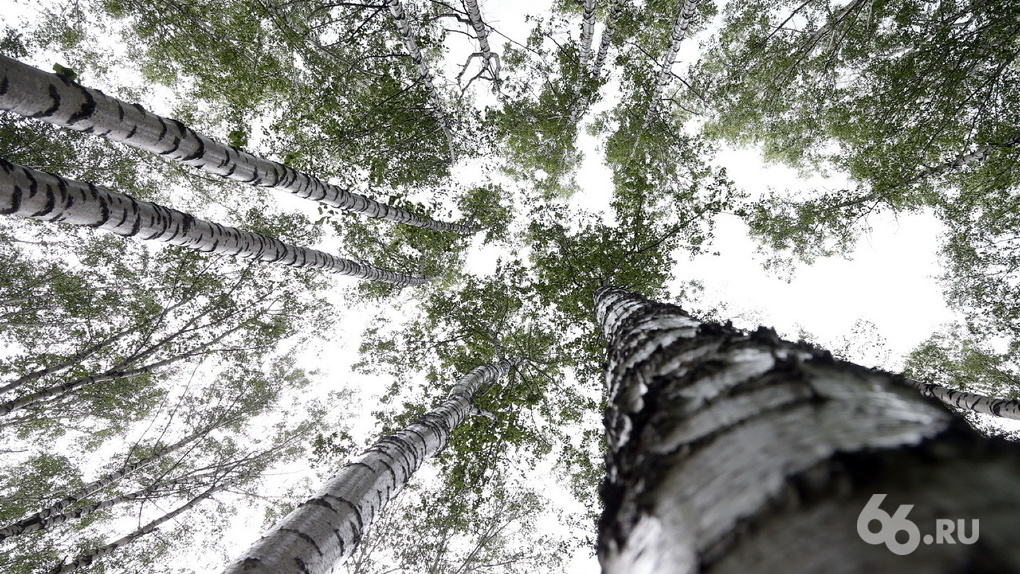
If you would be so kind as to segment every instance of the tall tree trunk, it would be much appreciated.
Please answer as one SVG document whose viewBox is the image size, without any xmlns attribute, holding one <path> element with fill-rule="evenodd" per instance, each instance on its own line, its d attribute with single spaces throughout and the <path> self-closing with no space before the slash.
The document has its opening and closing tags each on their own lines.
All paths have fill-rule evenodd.
<svg viewBox="0 0 1020 574">
<path fill-rule="evenodd" d="M 331 572 L 339 561 L 353 552 L 364 531 L 392 498 L 399 492 L 422 462 L 444 448 L 450 434 L 472 411 L 471 399 L 482 386 L 506 376 L 514 363 L 510 360 L 503 360 L 494 365 L 477 367 L 459 380 L 444 403 L 402 431 L 382 439 L 368 449 L 361 459 L 344 467 L 315 495 L 288 515 L 226 570 L 224 574 L 315 574 Z"/>
<path fill-rule="evenodd" d="M 47 521 L 50 517 L 64 513 L 65 508 L 78 502 L 113 484 L 137 470 L 144 468 L 200 438 L 204 437 L 217 428 L 234 420 L 234 417 L 223 417 L 176 442 L 166 446 L 159 447 L 150 455 L 124 465 L 117 470 L 107 474 L 73 492 L 61 496 L 59 500 L 35 513 L 16 522 L 0 528 L 0 540 L 28 531 L 26 525 Z"/>
<path fill-rule="evenodd" d="M 488 39 L 488 30 L 483 20 L 477 0 L 464 0 L 465 5 L 469 20 L 474 31 L 479 44 L 479 55 L 483 60 L 485 69 L 489 70 L 493 81 L 498 83 L 500 70 L 499 55 L 492 52 Z"/>
<path fill-rule="evenodd" d="M 54 365 L 40 369 L 24 375 L 0 387 L 0 394 L 16 389 L 30 382 L 61 371 L 78 363 L 121 339 L 135 330 L 134 326 L 119 332 L 99 342 L 80 351 L 74 355 Z"/>
<path fill-rule="evenodd" d="M 607 56 L 609 47 L 615 34 L 616 28 L 622 14 L 624 0 L 611 0 L 611 9 L 604 28 L 597 55 L 591 71 L 591 76 L 596 77 L 601 73 L 601 69 Z"/>
<path fill-rule="evenodd" d="M 287 191 L 299 197 L 322 202 L 335 208 L 353 211 L 372 217 L 440 231 L 472 234 L 475 230 L 468 226 L 438 221 L 378 202 L 360 194 L 343 189 L 274 161 L 264 159 L 218 142 L 187 127 L 177 120 L 160 117 L 135 104 L 126 103 L 56 75 L 48 73 L 4 56 L 0 56 L 0 108 L 74 130 L 97 134 L 109 139 L 186 164 L 202 171 L 256 186 Z"/>
<path fill-rule="evenodd" d="M 580 51 L 580 66 L 583 71 L 587 71 L 592 56 L 591 49 L 594 32 L 595 16 L 595 0 L 585 0 L 584 4 L 582 26 L 579 51 Z"/>
<path fill-rule="evenodd" d="M 276 239 L 206 221 L 173 209 L 134 198 L 89 184 L 84 184 L 16 165 L 0 159 L 0 215 L 10 215 L 105 229 L 121 235 L 165 242 L 199 251 L 227 254 L 303 268 L 314 268 L 359 278 L 382 281 L 400 285 L 421 285 L 429 279 L 399 274 L 321 252 L 284 243 Z"/>
<path fill-rule="evenodd" d="M 958 390 L 931 383 L 925 383 L 909 379 L 903 379 L 909 384 L 926 396 L 935 398 L 948 405 L 978 413 L 1015 420 L 1020 420 L 1020 401 L 995 398 L 975 393 Z"/>
<path fill-rule="evenodd" d="M 598 550 L 604 573 L 777 572 L 789 573 L 960 572 L 1020 572 L 1020 534 L 1015 525 L 1020 503 L 1020 446 L 983 438 L 939 404 L 920 395 L 894 375 L 834 360 L 829 353 L 806 345 L 782 341 L 768 328 L 746 334 L 727 325 L 701 323 L 673 305 L 655 303 L 611 286 L 596 291 L 596 316 L 608 345 L 607 476 L 603 489 L 605 511 L 600 523 Z M 969 543 L 958 528 L 955 543 L 933 543 L 929 533 L 945 533 L 935 520 L 968 521 Z"/>
<path fill-rule="evenodd" d="M 417 32 L 408 18 L 400 0 L 386 0 L 397 29 L 401 36 L 405 49 L 415 65 L 418 76 L 427 92 L 430 103 L 433 108 L 433 112 L 442 129 L 447 140 L 451 163 L 457 159 L 454 144 L 454 137 L 449 117 L 446 113 L 442 99 L 435 84 L 435 78 L 429 68 L 417 43 Z"/>
<path fill-rule="evenodd" d="M 659 98 L 669 83 L 673 65 L 680 47 L 685 37 L 696 10 L 697 0 L 685 0 L 672 28 L 670 44 L 660 65 L 660 69 L 650 95 L 648 106 L 639 128 L 635 134 L 635 141 L 630 156 L 634 157 L 643 133 L 655 112 Z"/>
</svg>

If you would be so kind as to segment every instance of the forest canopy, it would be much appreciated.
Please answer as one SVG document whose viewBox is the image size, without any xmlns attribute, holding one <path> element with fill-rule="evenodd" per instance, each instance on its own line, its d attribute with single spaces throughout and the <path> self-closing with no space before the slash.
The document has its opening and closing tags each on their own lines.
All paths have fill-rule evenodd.
<svg viewBox="0 0 1020 574">
<path fill-rule="evenodd" d="M 1009 402 L 1020 399 L 1020 91 L 1020 4 L 954 0 L 728 0 L 560 0 L 514 8 L 469 0 L 386 0 L 336 3 L 313 0 L 85 0 L 27 4 L 0 16 L 0 166 L 4 170 L 0 239 L 0 568 L 5 572 L 217 572 L 358 454 L 459 397 L 471 373 L 498 369 L 469 393 L 470 411 L 339 567 L 345 573 L 590 571 L 607 449 L 602 416 L 614 408 L 606 386 L 607 320 L 592 297 L 611 286 L 754 331 L 775 312 L 708 294 L 698 269 L 715 269 L 754 291 L 800 276 L 923 219 L 924 256 L 940 261 L 938 310 L 945 324 L 917 316 L 913 348 L 888 350 L 883 329 L 864 316 L 834 337 L 791 322 L 777 330 L 787 339 L 828 347 L 838 358 L 905 373 L 912 380 Z M 798 304 L 822 326 L 840 307 L 906 306 L 891 286 L 881 302 L 868 300 L 866 287 L 899 281 L 858 264 L 859 285 L 823 287 Z M 985 434 L 1004 434 L 971 408 L 961 410 Z M 757 259 L 725 259 L 735 245 L 752 245 Z M 91 199 L 93 219 L 74 213 Z"/>
</svg>

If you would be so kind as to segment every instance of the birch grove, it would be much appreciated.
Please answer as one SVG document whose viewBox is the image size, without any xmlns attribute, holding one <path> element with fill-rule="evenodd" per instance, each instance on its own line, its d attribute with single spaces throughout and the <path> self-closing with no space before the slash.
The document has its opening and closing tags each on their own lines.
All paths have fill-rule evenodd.
<svg viewBox="0 0 1020 574">
<path fill-rule="evenodd" d="M 53 74 L 47 73 L 0 54 L 0 108 L 67 128 L 97 135 L 231 180 L 265 188 L 283 190 L 302 198 L 372 217 L 434 230 L 470 234 L 475 231 L 468 226 L 432 220 L 373 200 L 363 195 L 333 185 L 274 161 L 263 159 L 194 131 L 178 121 L 161 117 L 146 110 L 140 105 L 126 103 Z"/>
</svg>

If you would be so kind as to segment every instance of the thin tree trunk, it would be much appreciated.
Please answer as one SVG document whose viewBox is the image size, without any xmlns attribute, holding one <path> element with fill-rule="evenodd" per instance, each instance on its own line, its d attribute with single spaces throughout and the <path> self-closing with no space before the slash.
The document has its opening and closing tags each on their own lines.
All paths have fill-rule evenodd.
<svg viewBox="0 0 1020 574">
<path fill-rule="evenodd" d="M 154 531 L 162 524 L 185 512 L 227 485 L 214 485 L 187 503 L 168 513 L 148 523 L 125 536 L 111 543 L 79 556 L 69 563 L 63 563 L 52 569 L 49 574 L 64 574 L 92 564 L 100 558 L 109 554 L 141 537 Z"/>
<path fill-rule="evenodd" d="M 587 71 L 592 56 L 591 49 L 594 32 L 595 18 L 595 0 L 585 0 L 584 5 L 581 36 L 580 41 L 580 66 L 582 70 Z"/>
<path fill-rule="evenodd" d="M 185 126 L 179 121 L 161 117 L 145 110 L 139 105 L 126 103 L 53 74 L 48 73 L 4 56 L 0 56 L 0 108 L 67 128 L 100 135 L 109 139 L 186 164 L 202 171 L 256 186 L 287 191 L 299 197 L 325 203 L 335 208 L 353 211 L 372 217 L 435 230 L 471 234 L 477 231 L 468 226 L 438 221 L 375 201 L 365 196 L 338 187 L 274 161 L 264 159 L 218 142 Z"/>
<path fill-rule="evenodd" d="M 471 399 L 482 386 L 506 376 L 514 362 L 503 360 L 494 365 L 477 367 L 459 380 L 444 403 L 402 431 L 382 439 L 368 449 L 361 459 L 344 467 L 319 492 L 288 515 L 226 570 L 225 574 L 315 574 L 331 572 L 339 561 L 353 552 L 363 533 L 385 506 L 399 492 L 422 462 L 444 448 L 450 434 L 472 411 Z"/>
<path fill-rule="evenodd" d="M 624 0 L 612 0 L 610 13 L 605 26 L 600 43 L 599 49 L 591 71 L 591 76 L 596 77 L 601 73 L 601 69 L 607 56 L 609 47 L 615 34 L 616 28 L 623 11 Z"/>
<path fill-rule="evenodd" d="M 469 20 L 475 32 L 479 45 L 480 55 L 485 63 L 485 67 L 489 69 L 494 82 L 499 82 L 499 73 L 500 69 L 499 56 L 492 52 L 488 39 L 488 30 L 483 20 L 477 0 L 464 0 L 465 5 Z"/>
<path fill-rule="evenodd" d="M 646 111 L 639 129 L 635 132 L 635 142 L 629 157 L 633 158 L 639 145 L 640 138 L 655 112 L 659 98 L 669 82 L 676 56 L 689 28 L 691 22 L 696 12 L 697 0 L 685 0 L 672 28 L 671 39 L 667 52 L 663 58 L 649 101 Z"/>
<path fill-rule="evenodd" d="M 134 331 L 134 327 L 123 330 L 92 346 L 85 348 L 69 358 L 52 366 L 37 370 L 22 376 L 0 387 L 0 394 L 16 389 L 30 382 L 61 371 L 79 362 L 121 339 L 128 334 Z"/>
<path fill-rule="evenodd" d="M 120 504 L 137 500 L 141 498 L 149 498 L 159 490 L 193 482 L 197 479 L 213 476 L 211 472 L 204 475 L 188 475 L 175 479 L 158 482 L 136 491 L 115 496 L 87 505 L 60 513 L 53 513 L 44 518 L 37 514 L 27 517 L 0 530 L 0 541 L 18 535 L 51 528 L 69 521 L 87 516 L 97 511 Z"/>
<path fill-rule="evenodd" d="M 422 53 L 417 44 L 417 32 L 408 18 L 400 0 L 387 0 L 387 4 L 408 55 L 411 57 L 417 71 L 419 79 L 425 88 L 435 116 L 447 140 L 451 162 L 456 161 L 456 154 L 454 146 L 454 137 L 449 117 L 444 110 L 444 104 L 435 85 L 435 77 L 429 69 Z"/>
<path fill-rule="evenodd" d="M 276 239 L 206 221 L 173 209 L 134 198 L 89 184 L 84 184 L 16 165 L 0 159 L 0 215 L 10 215 L 105 229 L 121 235 L 165 242 L 199 251 L 227 254 L 302 268 L 313 268 L 364 279 L 383 281 L 399 285 L 421 285 L 429 280 L 392 272 L 318 251 L 284 243 Z"/>
<path fill-rule="evenodd" d="M 941 175 L 948 172 L 960 169 L 968 165 L 979 162 L 983 160 L 997 150 L 1005 149 L 1009 149 L 1020 145 L 1020 134 L 1000 143 L 989 144 L 967 154 L 961 154 L 949 161 L 941 165 L 934 167 L 925 169 L 922 173 L 915 177 L 913 181 L 927 177 Z"/>
<path fill-rule="evenodd" d="M 600 523 L 598 550 L 604 573 L 779 572 L 785 573 L 1020 572 L 1020 534 L 1015 525 L 1020 506 L 1020 446 L 1003 441 L 984 439 L 935 401 L 921 396 L 896 376 L 833 359 L 829 353 L 809 346 L 782 341 L 768 328 L 746 334 L 727 325 L 699 322 L 674 305 L 658 304 L 611 286 L 596 291 L 596 316 L 608 346 L 607 477 L 602 491 L 606 508 Z M 957 543 L 931 543 L 939 520 L 969 523 L 970 543 L 956 529 Z"/>
<path fill-rule="evenodd" d="M 922 395 L 935 398 L 946 404 L 965 410 L 1015 420 L 1020 420 L 1020 401 L 995 398 L 979 394 L 949 388 L 931 383 L 925 383 L 905 378 L 906 382 L 921 392 Z"/>
<path fill-rule="evenodd" d="M 45 521 L 50 517 L 62 513 L 64 509 L 114 483 L 138 469 L 144 468 L 199 438 L 203 437 L 229 419 L 223 419 L 219 422 L 211 424 L 171 445 L 157 449 L 153 454 L 126 465 L 115 471 L 107 474 L 71 493 L 63 496 L 58 501 L 19 521 L 8 525 L 0 529 L 0 540 L 20 533 L 25 531 L 24 524 Z"/>
</svg>

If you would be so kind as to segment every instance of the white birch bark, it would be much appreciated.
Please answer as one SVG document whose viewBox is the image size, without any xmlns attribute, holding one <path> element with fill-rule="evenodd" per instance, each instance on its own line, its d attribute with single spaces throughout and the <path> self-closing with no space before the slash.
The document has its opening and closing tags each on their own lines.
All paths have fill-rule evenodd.
<svg viewBox="0 0 1020 574">
<path fill-rule="evenodd" d="M 1013 420 L 1020 420 L 1020 401 L 995 398 L 975 393 L 948 388 L 937 384 L 921 382 L 905 378 L 906 382 L 921 392 L 922 395 L 935 398 L 944 403 L 961 409 Z"/>
<path fill-rule="evenodd" d="M 633 158 L 637 149 L 640 138 L 655 112 L 659 98 L 668 85 L 672 74 L 672 68 L 681 44 L 685 38 L 691 22 L 696 12 L 697 0 L 685 0 L 671 30 L 671 37 L 669 46 L 660 65 L 660 69 L 649 97 L 649 103 L 639 129 L 635 132 L 635 142 L 630 157 Z"/>
<path fill-rule="evenodd" d="M 608 346 L 607 469 L 598 551 L 604 574 L 781 572 L 785 573 L 1020 572 L 1020 534 L 1014 526 L 1020 506 L 1020 446 L 984 439 L 935 401 L 927 399 L 893 375 L 834 360 L 829 353 L 810 346 L 781 341 L 770 328 L 747 333 L 723 325 L 699 322 L 674 305 L 657 304 L 611 286 L 596 292 L 596 316 Z M 908 557 L 895 554 L 884 544 L 865 544 L 858 531 L 858 518 L 875 493 L 888 495 L 881 508 L 891 516 L 902 505 L 911 505 L 909 517 L 922 534 L 935 533 L 935 519 L 980 519 L 980 544 L 919 544 Z"/>
<path fill-rule="evenodd" d="M 276 239 L 206 221 L 185 213 L 89 184 L 85 184 L 19 166 L 0 159 L 0 215 L 9 215 L 104 229 L 125 236 L 164 242 L 204 252 L 221 253 L 296 267 L 318 269 L 364 279 L 383 281 L 399 285 L 421 285 L 429 279 L 403 275 L 318 251 L 284 243 Z"/>
<path fill-rule="evenodd" d="M 478 367 L 460 379 L 454 386 L 445 402 L 410 426 L 394 435 L 382 439 L 368 449 L 361 459 L 346 466 L 333 476 L 319 492 L 292 512 L 257 542 L 240 558 L 226 569 L 225 574 L 324 574 L 330 572 L 339 561 L 352 553 L 365 530 L 393 497 L 399 492 L 422 462 L 444 448 L 450 434 L 472 411 L 471 399 L 480 387 L 506 376 L 514 363 L 510 360 L 503 360 L 494 365 Z"/>
<path fill-rule="evenodd" d="M 603 31 L 598 52 L 591 71 L 592 77 L 597 77 L 601 72 L 602 67 L 608 54 L 608 50 L 615 34 L 617 24 L 622 14 L 624 4 L 624 0 L 611 0 L 611 6 L 610 13 Z"/>
<path fill-rule="evenodd" d="M 147 111 L 139 105 L 126 103 L 53 74 L 40 70 L 4 56 L 0 56 L 0 108 L 67 128 L 103 136 L 108 139 L 188 165 L 202 171 L 255 186 L 286 191 L 299 197 L 322 202 L 335 208 L 357 212 L 367 216 L 435 230 L 471 234 L 477 231 L 469 226 L 438 221 L 378 202 L 360 194 L 333 185 L 274 161 L 267 160 L 218 142 L 189 128 L 176 120 L 162 117 Z"/>
<path fill-rule="evenodd" d="M 1000 143 L 987 145 L 967 154 L 960 154 L 952 160 L 938 166 L 926 169 L 917 179 L 925 177 L 941 175 L 948 172 L 958 170 L 971 164 L 979 162 L 983 160 L 997 150 L 1013 148 L 1020 145 L 1020 134 Z"/>
<path fill-rule="evenodd" d="M 464 0 L 464 2 L 470 23 L 475 32 L 476 38 L 479 44 L 479 55 L 484 62 L 484 67 L 489 70 L 493 81 L 499 82 L 499 73 L 500 69 L 499 56 L 492 51 L 488 39 L 488 30 L 483 20 L 477 0 Z"/>
<path fill-rule="evenodd" d="M 407 15 L 400 0 L 387 0 L 387 4 L 405 48 L 414 63 L 418 76 L 427 92 L 433 112 L 441 127 L 447 140 L 451 162 L 456 160 L 453 131 L 442 99 L 435 84 L 435 77 L 430 70 L 417 43 L 417 32 Z"/>
<path fill-rule="evenodd" d="M 592 57 L 592 50 L 591 50 L 594 32 L 595 18 L 595 0 L 584 0 L 584 6 L 580 44 L 580 65 L 581 69 L 587 71 Z"/>
</svg>

